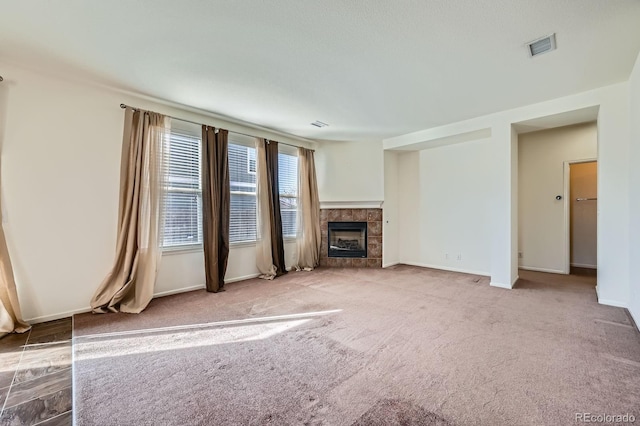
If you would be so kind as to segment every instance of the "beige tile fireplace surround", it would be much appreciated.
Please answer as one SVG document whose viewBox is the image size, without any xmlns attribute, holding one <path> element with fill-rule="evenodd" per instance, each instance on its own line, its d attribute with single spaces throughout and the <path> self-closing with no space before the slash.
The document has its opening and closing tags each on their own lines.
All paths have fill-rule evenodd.
<svg viewBox="0 0 640 426">
<path fill-rule="evenodd" d="M 320 265 L 330 267 L 359 267 L 382 268 L 382 208 L 321 208 L 320 215 L 322 240 L 320 258 Z M 367 222 L 367 258 L 344 258 L 328 257 L 328 222 Z"/>
</svg>

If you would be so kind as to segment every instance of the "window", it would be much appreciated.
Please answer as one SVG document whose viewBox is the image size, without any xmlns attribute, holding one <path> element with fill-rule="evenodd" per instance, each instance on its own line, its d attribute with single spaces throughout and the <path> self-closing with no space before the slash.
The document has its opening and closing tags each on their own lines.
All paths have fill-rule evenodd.
<svg viewBox="0 0 640 426">
<path fill-rule="evenodd" d="M 256 150 L 255 148 L 247 147 L 247 169 L 249 174 L 254 174 L 255 176 L 257 169 L 257 165 Z"/>
<path fill-rule="evenodd" d="M 201 138 L 197 126 L 192 128 L 183 123 L 174 122 L 165 152 L 165 164 L 168 170 L 168 183 L 166 189 L 165 221 L 163 245 L 164 249 L 175 249 L 201 245 L 203 240 L 202 229 L 201 145 Z M 255 139 L 235 134 L 229 134 L 228 152 L 230 187 L 230 243 L 255 242 L 257 237 L 256 156 Z M 297 229 L 298 166 L 296 150 L 282 145 L 278 156 L 279 168 L 280 202 L 284 238 L 295 238 Z"/>
<path fill-rule="evenodd" d="M 165 153 L 165 164 L 167 168 L 168 176 L 165 211 L 165 219 L 163 248 L 171 248 L 202 244 L 202 193 L 200 173 L 201 155 L 201 138 L 189 133 L 178 130 L 172 130 L 169 139 Z"/>
<path fill-rule="evenodd" d="M 256 241 L 257 218 L 256 209 L 257 205 L 256 190 L 256 147 L 246 145 L 255 143 L 253 137 L 246 140 L 235 135 L 230 135 L 228 151 L 230 186 L 231 195 L 230 200 L 230 243 Z"/>
<path fill-rule="evenodd" d="M 297 231 L 297 217 L 298 195 L 298 160 L 297 156 L 282 148 L 288 148 L 285 146 L 280 148 L 285 152 L 279 152 L 278 159 L 280 205 L 282 222 L 283 234 L 284 238 L 295 238 Z"/>
<path fill-rule="evenodd" d="M 253 138 L 244 138 L 240 135 L 230 135 L 229 148 L 229 164 L 231 195 L 230 234 L 230 243 L 251 242 L 257 240 L 257 207 L 256 184 L 256 172 L 257 168 L 255 143 Z M 291 150 L 278 153 L 280 200 L 283 234 L 284 238 L 295 238 L 297 230 L 297 205 L 298 167 L 296 150 Z"/>
</svg>

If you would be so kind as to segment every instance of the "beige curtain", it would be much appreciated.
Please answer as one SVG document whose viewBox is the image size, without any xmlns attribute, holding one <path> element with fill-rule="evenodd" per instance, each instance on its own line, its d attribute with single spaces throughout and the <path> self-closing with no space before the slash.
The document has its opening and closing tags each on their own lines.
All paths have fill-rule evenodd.
<svg viewBox="0 0 640 426">
<path fill-rule="evenodd" d="M 276 277 L 277 269 L 273 263 L 271 234 L 270 199 L 269 181 L 267 172 L 266 143 L 266 139 L 256 139 L 256 146 L 257 170 L 257 186 L 256 190 L 257 202 L 257 224 L 256 263 L 261 275 L 260 278 L 271 280 Z"/>
<path fill-rule="evenodd" d="M 14 331 L 18 333 L 27 332 L 31 326 L 24 322 L 22 318 L 17 295 L 13 271 L 6 243 L 4 232 L 0 225 L 0 336 Z"/>
<path fill-rule="evenodd" d="M 7 247 L 4 231 L 1 224 L 2 218 L 0 213 L 0 337 L 8 333 L 15 332 L 22 333 L 29 330 L 31 326 L 23 321 L 19 304 L 11 261 Z M 0 154 L 2 150 L 4 139 L 5 119 L 6 115 L 6 106 L 8 102 L 8 93 L 5 87 L 0 87 Z"/>
<path fill-rule="evenodd" d="M 314 151 L 300 147 L 298 150 L 298 168 L 299 172 L 298 189 L 299 198 L 298 209 L 298 229 L 296 241 L 297 250 L 296 270 L 313 270 L 319 263 L 321 241 L 320 218 L 320 206 L 315 168 Z"/>
<path fill-rule="evenodd" d="M 162 243 L 163 218 L 166 178 L 166 168 L 163 161 L 164 151 L 168 143 L 170 123 L 169 118 L 156 113 L 126 108 L 121 164 L 118 230 L 115 262 L 112 269 L 96 291 L 91 301 L 91 307 L 95 313 L 118 312 L 139 313 L 147 306 L 153 295 L 154 287 L 162 253 L 160 247 Z"/>
</svg>

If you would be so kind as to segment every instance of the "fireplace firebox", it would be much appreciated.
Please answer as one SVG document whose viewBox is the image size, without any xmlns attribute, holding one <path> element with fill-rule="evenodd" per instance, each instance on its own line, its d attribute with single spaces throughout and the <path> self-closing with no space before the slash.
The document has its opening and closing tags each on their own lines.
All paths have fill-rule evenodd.
<svg viewBox="0 0 640 426">
<path fill-rule="evenodd" d="M 328 257 L 353 258 L 367 258 L 367 222 L 328 222 Z"/>
</svg>

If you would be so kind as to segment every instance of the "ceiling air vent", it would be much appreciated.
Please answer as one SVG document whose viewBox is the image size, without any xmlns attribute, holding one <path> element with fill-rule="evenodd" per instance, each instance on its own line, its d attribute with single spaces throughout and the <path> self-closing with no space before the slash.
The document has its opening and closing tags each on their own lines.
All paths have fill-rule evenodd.
<svg viewBox="0 0 640 426">
<path fill-rule="evenodd" d="M 328 126 L 328 124 L 320 121 L 315 121 L 310 124 L 316 127 L 320 128 Z"/>
<path fill-rule="evenodd" d="M 551 35 L 538 39 L 528 43 L 528 47 L 530 56 L 533 57 L 556 49 L 556 41 L 555 34 L 551 34 Z"/>
</svg>

